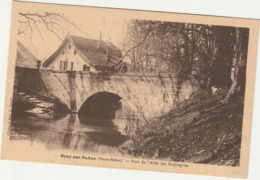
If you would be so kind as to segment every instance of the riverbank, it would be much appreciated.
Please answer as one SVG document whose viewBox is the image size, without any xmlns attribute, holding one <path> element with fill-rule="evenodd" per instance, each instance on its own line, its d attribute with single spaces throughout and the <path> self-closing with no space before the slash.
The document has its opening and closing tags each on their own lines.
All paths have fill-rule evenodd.
<svg viewBox="0 0 260 180">
<path fill-rule="evenodd" d="M 53 98 L 49 98 L 49 97 L 30 93 L 20 92 L 18 90 L 14 89 L 12 103 L 12 116 L 13 118 L 17 117 L 19 118 L 24 116 L 29 113 L 34 114 L 39 116 L 42 114 L 50 114 L 59 116 L 68 114 L 69 112 L 67 108 L 57 100 Z"/>
<path fill-rule="evenodd" d="M 209 91 L 200 92 L 191 96 L 190 99 L 181 103 L 174 109 L 162 116 L 151 121 L 143 126 L 139 127 L 136 132 L 136 136 L 132 138 L 132 147 L 128 152 L 134 156 L 152 159 L 160 159 L 172 161 L 183 162 L 202 163 L 209 164 L 233 166 L 239 166 L 240 153 L 242 129 L 243 107 L 243 99 L 238 97 L 234 98 L 229 102 L 224 104 L 220 103 L 226 94 L 226 90 L 221 90 L 213 97 Z"/>
</svg>

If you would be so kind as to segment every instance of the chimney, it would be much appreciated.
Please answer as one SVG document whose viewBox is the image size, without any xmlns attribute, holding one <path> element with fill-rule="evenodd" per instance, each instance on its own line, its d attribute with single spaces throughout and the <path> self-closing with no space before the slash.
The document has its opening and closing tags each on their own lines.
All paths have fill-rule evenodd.
<svg viewBox="0 0 260 180">
<path fill-rule="evenodd" d="M 102 39 L 102 34 L 100 30 L 100 39 L 97 47 L 99 50 L 100 46 Z"/>
<path fill-rule="evenodd" d="M 109 49 L 109 48 L 107 48 L 106 57 L 108 62 L 109 60 L 110 62 Z"/>
</svg>

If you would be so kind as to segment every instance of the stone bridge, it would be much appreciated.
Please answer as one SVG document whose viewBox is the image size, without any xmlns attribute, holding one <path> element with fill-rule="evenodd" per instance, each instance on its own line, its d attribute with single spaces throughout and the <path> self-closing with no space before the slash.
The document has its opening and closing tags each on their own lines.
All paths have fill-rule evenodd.
<svg viewBox="0 0 260 180">
<path fill-rule="evenodd" d="M 153 118 L 167 112 L 172 108 L 173 108 L 176 101 L 176 89 L 177 91 L 176 78 L 171 74 L 136 74 L 132 73 L 124 74 L 113 74 L 99 73 L 95 74 L 87 72 L 63 71 L 46 70 L 43 69 L 37 70 L 48 92 L 52 95 L 57 98 L 73 112 L 77 113 L 86 101 L 98 94 L 103 93 L 102 97 L 105 101 L 113 96 L 119 101 L 121 101 L 123 111 L 141 118 L 146 119 Z M 188 98 L 195 88 L 194 84 L 194 80 L 185 81 L 180 88 L 180 93 L 177 101 L 181 101 Z"/>
</svg>

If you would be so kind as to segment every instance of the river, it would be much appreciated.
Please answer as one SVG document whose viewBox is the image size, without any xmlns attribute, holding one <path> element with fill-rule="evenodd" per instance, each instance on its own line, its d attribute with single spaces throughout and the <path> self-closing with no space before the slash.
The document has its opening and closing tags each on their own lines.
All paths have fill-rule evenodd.
<svg viewBox="0 0 260 180">
<path fill-rule="evenodd" d="M 127 152 L 121 148 L 121 145 L 129 140 L 127 133 L 127 129 L 128 119 L 122 111 L 113 112 L 114 116 L 102 116 L 90 114 L 90 115 L 66 114 L 62 113 L 62 114 L 51 112 L 45 112 L 43 107 L 35 107 L 22 112 L 13 112 L 11 127 L 11 134 L 10 139 L 13 143 L 17 142 L 26 144 L 30 144 L 31 147 L 35 146 L 42 145 L 49 150 L 63 150 L 75 152 L 79 152 L 119 156 L 122 155 L 126 156 Z"/>
</svg>

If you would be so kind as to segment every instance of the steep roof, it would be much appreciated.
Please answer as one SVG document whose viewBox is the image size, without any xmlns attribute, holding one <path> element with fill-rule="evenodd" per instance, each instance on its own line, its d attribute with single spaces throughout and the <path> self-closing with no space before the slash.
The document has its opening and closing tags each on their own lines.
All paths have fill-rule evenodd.
<svg viewBox="0 0 260 180">
<path fill-rule="evenodd" d="M 81 53 L 87 57 L 91 62 L 92 64 L 97 65 L 104 66 L 116 63 L 119 61 L 122 56 L 121 51 L 111 43 L 106 42 L 102 41 L 84 38 L 75 36 L 71 36 L 71 38 L 73 41 L 77 49 L 81 51 Z M 110 62 L 106 60 L 107 56 L 107 51 L 108 49 L 108 54 L 110 58 Z"/>
<path fill-rule="evenodd" d="M 16 62 L 16 66 L 21 67 L 32 68 L 36 69 L 37 67 L 37 60 L 38 60 L 24 45 L 19 41 L 17 41 L 17 53 Z"/>
<path fill-rule="evenodd" d="M 62 48 L 66 41 L 69 39 L 73 42 L 76 47 L 76 49 L 86 58 L 82 58 L 86 61 L 88 61 L 85 59 L 88 59 L 92 65 L 97 66 L 107 66 L 109 67 L 118 62 L 122 56 L 121 51 L 115 46 L 111 43 L 98 40 L 89 39 L 71 35 L 66 38 L 58 49 L 51 57 L 46 60 L 43 64 L 45 67 L 49 65 L 55 58 L 58 53 Z M 107 52 L 109 57 L 109 61 L 107 61 Z"/>
</svg>

